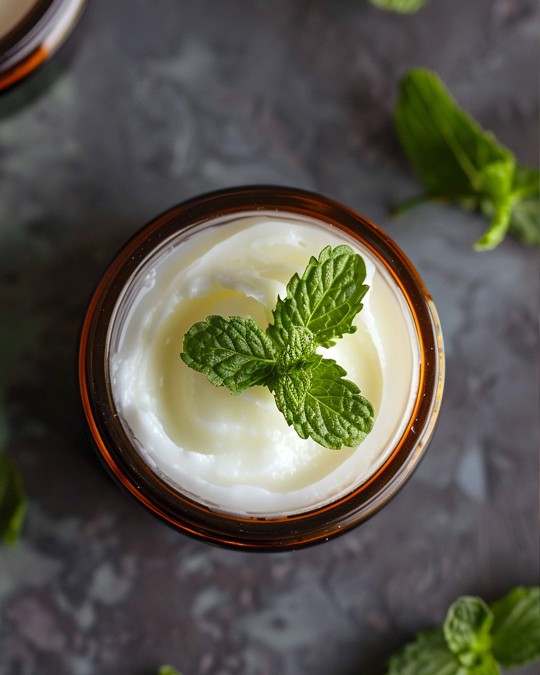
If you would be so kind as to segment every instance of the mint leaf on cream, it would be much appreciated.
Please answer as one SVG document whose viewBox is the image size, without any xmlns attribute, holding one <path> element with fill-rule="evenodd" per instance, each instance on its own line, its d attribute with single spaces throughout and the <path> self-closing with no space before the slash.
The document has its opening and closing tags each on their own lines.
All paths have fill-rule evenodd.
<svg viewBox="0 0 540 675">
<path fill-rule="evenodd" d="M 180 355 L 187 365 L 204 374 L 210 382 L 216 386 L 226 386 L 234 394 L 239 394 L 244 390 L 255 385 L 265 383 L 274 368 L 276 360 L 276 352 L 273 343 L 267 335 L 252 319 L 234 316 L 227 319 L 220 316 L 212 316 L 196 324 L 189 330 L 184 339 L 184 352 Z"/>
<path fill-rule="evenodd" d="M 334 361 L 329 359 L 320 358 L 306 368 L 293 370 L 277 378 L 271 385 L 277 406 L 301 438 L 310 437 L 325 447 L 338 449 L 343 445 L 353 447 L 359 444 L 371 429 L 374 412 L 368 400 L 361 396 L 359 388 L 351 381 L 343 379 L 347 372 Z"/>
<path fill-rule="evenodd" d="M 321 252 L 318 259 L 312 257 L 301 278 L 296 273 L 287 284 L 287 295 L 283 300 L 279 298 L 273 313 L 274 323 L 268 327 L 268 333 L 275 343 L 283 348 L 287 344 L 292 327 L 308 328 L 317 344 L 323 347 L 329 347 L 336 343 L 334 339 L 341 337 L 346 333 L 354 333 L 357 328 L 351 324 L 362 307 L 361 301 L 369 287 L 363 284 L 366 274 L 364 260 L 348 246 L 342 245 L 332 249 L 329 245 Z"/>
<path fill-rule="evenodd" d="M 357 385 L 344 378 L 346 371 L 333 360 L 323 358 L 317 351 L 317 347 L 329 347 L 335 344 L 335 339 L 356 331 L 353 320 L 363 306 L 361 301 L 368 289 L 364 283 L 366 272 L 364 260 L 348 246 L 342 245 L 333 249 L 328 245 L 317 258 L 311 258 L 302 276 L 295 274 L 287 285 L 285 299 L 278 298 L 273 314 L 273 322 L 264 332 L 251 318 L 211 316 L 191 327 L 185 335 L 181 357 L 187 365 L 202 373 L 216 386 L 226 386 L 235 395 L 252 386 L 265 385 L 272 391 L 277 407 L 301 438 L 311 438 L 325 447 L 336 449 L 343 446 L 354 447 L 362 441 L 372 428 L 374 416 L 373 407 L 361 394 Z"/>
<path fill-rule="evenodd" d="M 479 210 L 491 220 L 488 229 L 475 245 L 476 250 L 491 249 L 498 245 L 509 231 L 527 244 L 540 244 L 540 210 L 538 206 L 540 189 L 539 170 L 520 166 L 511 152 L 497 141 L 493 134 L 484 130 L 473 118 L 458 105 L 439 78 L 433 73 L 424 69 L 413 69 L 401 81 L 395 113 L 396 130 L 404 150 L 420 177 L 425 189 L 424 194 L 409 201 L 397 209 L 398 213 L 411 206 L 430 200 L 455 202 L 465 207 Z"/>
</svg>

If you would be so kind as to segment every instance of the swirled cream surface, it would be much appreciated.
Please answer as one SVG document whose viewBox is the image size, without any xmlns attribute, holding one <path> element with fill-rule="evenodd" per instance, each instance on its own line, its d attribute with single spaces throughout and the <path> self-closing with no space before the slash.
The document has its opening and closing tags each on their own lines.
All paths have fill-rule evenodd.
<svg viewBox="0 0 540 675">
<path fill-rule="evenodd" d="M 233 220 L 221 219 L 167 241 L 142 265 L 119 302 L 109 338 L 110 370 L 115 402 L 122 423 L 134 439 L 136 447 L 151 469 L 178 490 L 221 512 L 267 516 L 296 513 L 319 506 L 342 496 L 371 476 L 387 458 L 408 426 L 418 386 L 419 348 L 410 312 L 402 295 L 383 265 L 355 240 L 338 229 L 307 218 L 274 212 L 238 214 Z M 187 367 L 180 358 L 184 335 L 193 324 L 212 314 L 250 316 L 266 329 L 278 295 L 284 297 L 286 283 L 296 271 L 301 275 L 311 256 L 317 256 L 325 245 L 350 244 L 366 261 L 369 290 L 363 301 L 364 307 L 355 319 L 356 332 L 339 339 L 333 348 L 318 351 L 336 360 L 375 407 L 376 417 L 372 431 L 358 447 L 329 450 L 308 439 L 303 441 L 287 424 L 266 387 L 254 387 L 237 396 L 210 384 L 205 376 Z"/>
</svg>

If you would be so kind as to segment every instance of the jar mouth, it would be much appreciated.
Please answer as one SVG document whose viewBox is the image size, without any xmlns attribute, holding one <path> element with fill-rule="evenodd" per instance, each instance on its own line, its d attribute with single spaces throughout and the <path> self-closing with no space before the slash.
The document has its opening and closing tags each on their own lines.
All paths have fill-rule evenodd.
<svg viewBox="0 0 540 675">
<path fill-rule="evenodd" d="M 380 230 L 364 218 L 338 204 L 318 195 L 294 189 L 264 186 L 232 189 L 210 194 L 191 200 L 169 210 L 151 222 L 135 235 L 120 252 L 103 277 L 91 301 L 82 331 L 79 365 L 80 384 L 84 409 L 99 456 L 118 481 L 153 513 L 180 530 L 209 542 L 255 550 L 273 550 L 299 547 L 325 540 L 343 532 L 363 521 L 384 505 L 407 479 L 421 458 L 434 427 L 442 394 L 444 365 L 441 332 L 435 308 L 414 268 L 396 245 Z M 416 334 L 420 354 L 417 392 L 394 447 L 375 470 L 363 480 L 316 505 L 277 513 L 236 512 L 229 508 L 221 510 L 170 480 L 151 467 L 134 443 L 129 426 L 119 421 L 117 403 L 108 372 L 111 330 L 121 298 L 128 288 L 134 273 L 169 239 L 182 233 L 182 240 L 210 221 L 234 219 L 247 212 L 258 214 L 288 213 L 333 227 L 342 235 L 358 242 L 380 260 L 406 300 Z"/>
</svg>

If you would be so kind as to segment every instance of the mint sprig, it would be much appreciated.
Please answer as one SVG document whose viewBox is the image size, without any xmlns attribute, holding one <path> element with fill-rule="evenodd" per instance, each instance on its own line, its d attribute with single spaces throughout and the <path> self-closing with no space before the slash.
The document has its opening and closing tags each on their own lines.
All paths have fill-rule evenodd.
<svg viewBox="0 0 540 675">
<path fill-rule="evenodd" d="M 20 475 L 11 460 L 0 450 L 0 539 L 11 546 L 15 544 L 21 531 L 26 510 L 26 503 Z"/>
<path fill-rule="evenodd" d="M 506 668 L 525 665 L 540 658 L 540 587 L 518 587 L 503 598 L 489 606 L 477 597 L 463 596 L 450 606 L 442 628 L 420 633 L 414 642 L 407 645 L 390 659 L 387 675 L 500 675 L 499 664 Z"/>
<path fill-rule="evenodd" d="M 204 374 L 213 385 L 226 387 L 235 395 L 250 387 L 258 385 L 267 386 L 273 394 L 277 407 L 301 438 L 311 438 L 325 447 L 336 449 L 343 446 L 354 447 L 362 441 L 372 428 L 374 416 L 373 408 L 354 383 L 345 379 L 346 371 L 335 362 L 317 353 L 317 348 L 334 346 L 336 339 L 356 331 L 353 320 L 363 306 L 361 301 L 368 289 L 364 283 L 366 271 L 363 259 L 348 246 L 342 245 L 333 249 L 329 246 L 322 250 L 318 258 L 311 258 L 302 276 L 295 274 L 287 285 L 285 298 L 279 298 L 273 311 L 273 321 L 264 332 L 251 318 L 211 316 L 191 327 L 185 335 L 181 357 L 187 365 Z"/>
<path fill-rule="evenodd" d="M 398 213 L 411 206 L 430 200 L 441 200 L 455 202 L 465 207 L 478 209 L 491 220 L 489 228 L 475 244 L 477 250 L 491 249 L 498 245 L 509 231 L 528 245 L 540 245 L 540 174 L 538 170 L 519 165 L 511 152 L 497 141 L 493 135 L 485 130 L 457 104 L 437 75 L 425 69 L 413 69 L 402 79 L 395 111 L 395 123 L 398 136 L 406 153 L 419 175 L 425 189 L 424 194 L 407 202 L 397 209 Z"/>
</svg>

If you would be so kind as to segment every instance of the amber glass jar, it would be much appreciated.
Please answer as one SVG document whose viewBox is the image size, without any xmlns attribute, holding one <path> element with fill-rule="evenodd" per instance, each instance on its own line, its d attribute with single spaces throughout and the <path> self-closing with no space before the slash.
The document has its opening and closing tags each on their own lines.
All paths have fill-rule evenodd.
<svg viewBox="0 0 540 675">
<path fill-rule="evenodd" d="M 444 376 L 444 360 L 441 330 L 435 307 L 418 274 L 404 254 L 386 234 L 363 217 L 327 198 L 300 190 L 277 187 L 246 187 L 221 191 L 190 200 L 162 214 L 137 233 L 123 248 L 103 276 L 92 299 L 83 325 L 79 361 L 80 388 L 85 415 L 99 456 L 120 484 L 155 515 L 179 530 L 208 542 L 250 550 L 281 550 L 298 548 L 327 540 L 363 522 L 384 505 L 408 479 L 422 457 L 434 429 L 441 401 Z M 124 412 L 113 355 L 128 333 L 134 306 L 153 287 L 161 259 L 207 230 L 222 232 L 233 223 L 258 216 L 268 218 L 270 226 L 280 218 L 292 224 L 304 220 L 315 223 L 333 237 L 340 237 L 362 248 L 388 280 L 407 315 L 417 355 L 407 410 L 399 421 L 399 433 L 393 437 L 368 474 L 357 480 L 353 471 L 346 484 L 315 503 L 304 506 L 284 495 L 282 512 L 235 508 L 233 501 L 224 505 L 197 494 L 197 476 L 188 476 L 185 488 L 160 469 L 145 450 L 145 433 L 139 430 L 139 412 L 129 403 L 131 418 Z M 141 325 L 149 322 L 143 312 Z"/>
<path fill-rule="evenodd" d="M 51 56 L 60 46 L 74 26 L 82 10 L 85 0 L 0 0 L 0 90 L 6 89 L 31 73 Z"/>
</svg>

